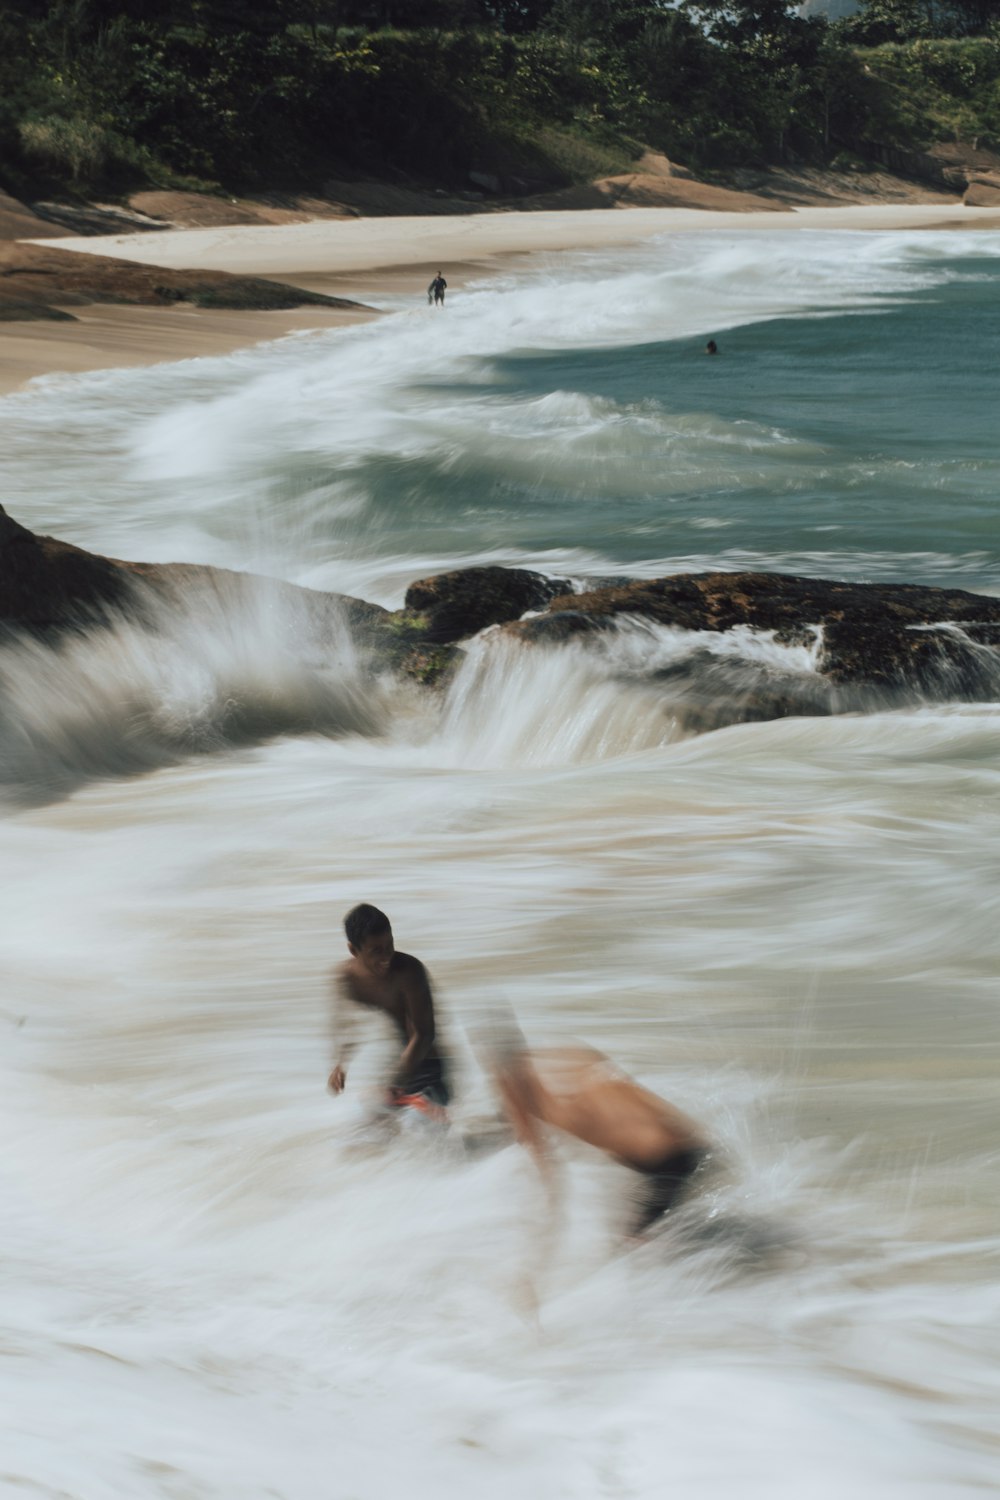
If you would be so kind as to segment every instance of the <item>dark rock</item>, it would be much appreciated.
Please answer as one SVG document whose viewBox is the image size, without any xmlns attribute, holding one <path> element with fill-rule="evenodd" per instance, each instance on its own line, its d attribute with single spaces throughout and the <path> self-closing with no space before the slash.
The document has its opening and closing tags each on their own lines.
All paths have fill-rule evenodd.
<svg viewBox="0 0 1000 1500">
<path fill-rule="evenodd" d="M 727 630 L 738 624 L 778 630 L 845 619 L 875 622 L 886 616 L 901 624 L 918 625 L 944 620 L 1000 620 L 1000 601 L 962 591 L 911 585 L 875 585 L 811 579 L 782 574 L 721 572 L 635 581 L 618 587 L 556 597 L 550 607 L 554 610 L 575 609 L 594 614 L 630 613 L 689 629 Z"/>
<path fill-rule="evenodd" d="M 44 633 L 105 618 L 110 612 L 127 608 L 133 593 L 128 567 L 49 537 L 39 537 L 12 520 L 0 506 L 0 624 Z"/>
<path fill-rule="evenodd" d="M 956 590 L 909 585 L 867 585 L 759 573 L 715 573 L 636 581 L 553 598 L 547 614 L 505 628 L 512 636 L 536 644 L 555 644 L 579 637 L 595 626 L 627 615 L 696 633 L 726 633 L 738 626 L 772 632 L 777 643 L 789 646 L 819 643 L 817 674 L 783 672 L 731 657 L 722 659 L 694 650 L 683 662 L 657 674 L 675 701 L 678 716 L 693 728 L 790 715 L 866 711 L 916 701 L 988 701 L 1000 694 L 1000 600 Z"/>
<path fill-rule="evenodd" d="M 972 622 L 966 621 L 962 627 L 964 635 L 972 642 L 987 645 L 1000 646 L 1000 622 L 995 621 L 981 622 Z"/>
<path fill-rule="evenodd" d="M 17 321 L 50 321 L 59 322 L 78 321 L 74 316 L 64 309 L 37 302 L 10 299 L 0 301 L 0 322 Z"/>
<path fill-rule="evenodd" d="M 460 655 L 456 648 L 429 641 L 417 621 L 353 597 L 307 589 L 283 581 L 204 565 L 133 563 L 104 557 L 53 538 L 36 535 L 16 522 L 0 506 L 0 629 L 48 638 L 105 626 L 124 616 L 155 628 L 160 607 L 188 610 L 209 607 L 225 613 L 247 606 L 266 609 L 276 635 L 292 650 L 325 649 L 345 622 L 373 672 L 398 672 L 430 687 L 444 682 Z"/>
<path fill-rule="evenodd" d="M 0 241 L 0 318 L 6 321 L 47 316 L 43 310 L 98 303 L 168 307 L 186 301 L 205 308 L 279 310 L 311 305 L 341 308 L 360 307 L 354 303 L 258 277 L 243 277 L 221 272 L 179 271 L 55 248 L 50 245 Z"/>
<path fill-rule="evenodd" d="M 936 644 L 908 632 L 936 624 L 1000 623 L 1000 600 L 961 591 L 912 585 L 868 585 L 759 573 L 717 573 L 638 581 L 621 587 L 554 598 L 551 611 L 569 610 L 600 616 L 631 614 L 689 630 L 728 631 L 739 624 L 776 632 L 783 641 L 801 641 L 810 626 L 822 627 L 825 639 L 820 669 L 839 681 L 893 677 L 901 667 L 935 654 Z"/>
<path fill-rule="evenodd" d="M 623 659 L 622 677 L 657 683 L 679 721 L 695 732 L 752 720 L 870 710 L 919 701 L 986 701 L 1000 696 L 1000 600 L 955 590 L 906 585 L 863 585 L 760 573 L 716 573 L 624 582 L 574 595 L 566 582 L 526 570 L 476 566 L 413 583 L 403 609 L 391 612 L 359 599 L 306 589 L 276 580 L 199 565 L 134 563 L 107 558 L 26 529 L 0 510 L 0 628 L 46 637 L 99 627 L 124 616 L 156 628 L 162 607 L 265 608 L 278 636 L 293 650 L 323 652 L 345 621 L 372 671 L 403 674 L 428 687 L 445 683 L 462 655 L 454 643 L 496 623 L 520 642 L 542 647 L 594 643 L 627 617 L 677 628 L 694 636 L 725 633 L 739 627 L 770 633 L 783 646 L 816 645 L 816 671 L 800 671 L 742 656 L 737 646 L 721 655 L 694 642 L 682 657 L 664 668 L 662 654 L 651 648 L 648 672 Z"/>
<path fill-rule="evenodd" d="M 458 648 L 450 644 L 437 642 L 428 634 L 426 618 L 417 613 L 404 609 L 393 612 L 381 611 L 377 619 L 352 628 L 369 650 L 377 670 L 394 672 L 410 677 L 425 686 L 440 686 L 447 680 L 462 654 Z"/>
<path fill-rule="evenodd" d="M 86 204 L 36 201 L 29 205 L 31 212 L 41 220 L 82 236 L 102 236 L 167 230 L 170 226 L 155 221 L 140 213 L 112 205 Z"/>
<path fill-rule="evenodd" d="M 448 681 L 464 655 L 458 647 L 443 645 L 434 646 L 419 643 L 413 646 L 393 663 L 394 670 L 426 687 L 442 688 Z"/>
<path fill-rule="evenodd" d="M 501 194 L 503 190 L 503 184 L 498 176 L 492 173 L 473 170 L 468 173 L 469 180 L 478 188 L 482 188 L 485 192 L 495 195 Z"/>
<path fill-rule="evenodd" d="M 516 620 L 528 610 L 541 609 L 570 587 L 568 580 L 553 580 L 533 571 L 483 565 L 432 576 L 412 584 L 405 595 L 405 609 L 426 640 L 438 643 L 453 643 L 475 634 L 488 626 Z"/>
<path fill-rule="evenodd" d="M 200 595 L 216 597 L 229 608 L 267 588 L 269 599 L 298 605 L 312 624 L 343 618 L 362 639 L 373 639 L 388 612 L 363 600 L 301 588 L 284 582 L 218 568 L 189 564 L 159 564 L 126 562 L 97 555 L 50 537 L 38 536 L 16 522 L 0 506 L 0 626 L 45 636 L 106 623 L 119 616 L 148 619 L 156 602 L 174 603 Z"/>
<path fill-rule="evenodd" d="M 569 640 L 612 628 L 612 620 L 608 617 L 590 615 L 567 608 L 556 613 L 545 613 L 511 623 L 507 627 L 507 632 L 533 644 L 561 644 Z"/>
<path fill-rule="evenodd" d="M 842 711 L 835 688 L 822 677 L 770 669 L 744 660 L 720 658 L 703 649 L 654 674 L 653 680 L 662 686 L 672 714 L 683 729 L 692 734 L 703 733 L 734 724 L 765 721 L 793 717 L 820 717 Z"/>
</svg>

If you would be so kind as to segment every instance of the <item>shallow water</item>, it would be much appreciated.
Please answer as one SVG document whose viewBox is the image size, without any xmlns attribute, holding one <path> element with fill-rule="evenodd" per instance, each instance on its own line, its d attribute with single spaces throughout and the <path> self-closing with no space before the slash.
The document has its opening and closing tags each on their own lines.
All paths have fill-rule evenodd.
<svg viewBox="0 0 1000 1500">
<path fill-rule="evenodd" d="M 444 703 L 365 679 L 346 636 L 323 656 L 262 598 L 259 609 L 166 618 L 154 637 L 126 625 L 56 655 L 13 646 L 0 655 L 4 994 L 0 1001 L 5 1249 L 0 1325 L 6 1421 L 0 1493 L 380 1499 L 394 1490 L 462 1497 L 840 1496 L 955 1496 L 998 1488 L 997 965 L 1000 946 L 1000 706 L 989 704 L 739 726 L 691 739 L 630 663 L 640 646 L 624 632 L 600 656 L 512 652 L 491 636 L 476 643 Z M 997 242 L 988 236 L 775 233 L 681 238 L 614 256 L 576 256 L 378 323 L 208 362 L 49 382 L 0 404 L 5 506 L 21 522 L 116 556 L 220 562 L 397 604 L 408 580 L 464 561 L 512 561 L 575 577 L 723 566 L 998 589 Z M 374 1036 L 342 1101 L 328 1098 L 325 973 L 340 949 L 339 915 L 359 898 L 377 901 L 432 971 L 459 1081 L 456 1120 L 470 1129 L 490 1106 L 464 1027 L 505 1000 L 533 1038 L 586 1037 L 705 1123 L 726 1167 L 662 1241 L 624 1258 L 612 1253 L 626 1186 L 613 1168 L 567 1151 L 565 1219 L 552 1242 L 539 1231 L 540 1190 L 516 1150 L 466 1160 L 456 1143 L 414 1134 L 392 1151 L 357 1145 L 353 1131 L 382 1052 Z M 652 648 L 668 659 L 691 646 L 661 631 Z"/>
</svg>

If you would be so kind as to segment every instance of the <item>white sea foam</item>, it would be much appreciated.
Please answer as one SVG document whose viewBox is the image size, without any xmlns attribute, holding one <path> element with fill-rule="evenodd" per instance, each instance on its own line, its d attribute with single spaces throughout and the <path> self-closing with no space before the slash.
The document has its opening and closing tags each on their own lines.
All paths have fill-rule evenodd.
<svg viewBox="0 0 1000 1500">
<path fill-rule="evenodd" d="M 706 640 L 630 621 L 580 649 L 533 651 L 484 635 L 440 704 L 371 685 L 342 638 L 320 643 L 262 592 L 214 612 L 196 604 L 50 652 L 26 645 L 2 651 L 6 773 L 36 800 L 1 824 L 0 1171 L 4 1234 L 1 1488 L 13 1494 L 379 1500 L 388 1494 L 709 1500 L 860 1496 L 949 1500 L 994 1486 L 998 1425 L 995 1156 L 1000 908 L 996 705 L 747 725 L 685 738 L 651 674 L 703 650 L 809 680 L 815 652 L 744 631 Z M 792 430 L 596 396 L 558 378 L 538 393 L 512 388 L 498 368 L 512 350 L 623 346 L 784 313 L 866 309 L 961 273 L 969 238 L 775 234 L 592 257 L 466 294 L 447 309 L 210 362 L 54 384 L 3 404 L 5 502 L 18 519 L 117 555 L 245 565 L 397 604 L 408 580 L 460 561 L 532 562 L 556 576 L 761 566 L 857 577 L 990 578 L 992 534 L 949 544 L 957 502 L 933 525 L 911 507 L 906 535 L 865 527 L 887 493 L 858 469 L 832 537 L 787 536 L 782 516 L 758 547 L 741 530 L 657 532 L 637 561 L 621 538 L 668 505 L 660 488 L 635 509 L 614 467 L 661 451 L 712 479 L 691 514 L 729 520 L 739 500 L 720 500 L 721 470 L 795 484 L 815 457 Z M 429 962 L 455 1067 L 459 1125 L 492 1109 L 463 1025 L 506 998 L 532 1038 L 584 1036 L 705 1123 L 726 1169 L 660 1244 L 625 1259 L 611 1254 L 626 1174 L 566 1152 L 566 1217 L 546 1256 L 537 1231 L 538 1185 L 518 1151 L 465 1161 L 453 1143 L 409 1138 L 396 1152 L 359 1147 L 353 1130 L 380 1062 L 374 1035 L 339 1101 L 327 1097 L 326 969 L 341 950 L 339 915 L 359 898 L 387 907 L 399 942 Z M 550 523 L 531 530 L 525 477 L 545 469 L 555 490 Z"/>
<path fill-rule="evenodd" d="M 389 719 L 390 694 L 364 677 L 351 633 L 334 611 L 322 631 L 301 604 L 263 579 L 251 588 L 229 587 L 223 574 L 209 593 L 194 586 L 172 604 L 160 599 L 143 600 L 144 616 L 125 615 L 90 633 L 66 633 L 57 644 L 25 637 L 0 648 L 0 796 L 47 800 L 95 777 L 135 775 L 193 755 L 290 733 L 377 734 Z"/>
<path fill-rule="evenodd" d="M 910 716 L 902 743 L 898 719 L 757 726 L 574 770 L 518 768 L 493 777 L 358 741 L 298 741 L 80 795 L 67 807 L 21 816 L 5 836 L 3 1128 L 9 1264 L 4 1337 L 21 1355 L 7 1405 L 18 1433 L 4 1453 L 13 1481 L 154 1494 L 193 1485 L 221 1495 L 311 1495 L 330 1464 L 364 1498 L 431 1471 L 446 1493 L 504 1493 L 513 1473 L 527 1493 L 591 1493 L 611 1476 L 643 1498 L 661 1493 L 664 1471 L 719 1497 L 739 1478 L 756 1493 L 794 1494 L 849 1483 L 901 1496 L 917 1482 L 940 1500 L 988 1477 L 996 1382 L 980 1328 L 996 1326 L 989 1208 L 967 1193 L 994 1082 L 980 1033 L 1000 923 L 982 900 L 997 829 L 986 819 L 970 838 L 963 818 L 995 782 L 996 711 Z M 464 1059 L 456 1023 L 504 991 L 532 1034 L 586 1034 L 703 1118 L 730 1156 L 729 1178 L 692 1219 L 691 1234 L 627 1263 L 605 1263 L 621 1184 L 586 1160 L 569 1164 L 569 1219 L 539 1280 L 541 1333 L 521 1319 L 522 1277 L 533 1264 L 534 1185 L 515 1153 L 463 1166 L 415 1143 L 400 1156 L 350 1153 L 351 1102 L 324 1103 L 323 979 L 338 911 L 359 894 L 378 895 L 395 914 L 398 936 L 432 958 L 450 1041 Z M 939 809 L 933 847 L 917 844 L 930 777 Z M 459 1116 L 485 1106 L 468 1059 Z M 965 1437 L 959 1447 L 936 1435 L 959 1403 Z M 387 1413 L 407 1440 L 405 1450 L 381 1440 Z M 929 1109 L 948 1133 L 927 1135 Z"/>
</svg>

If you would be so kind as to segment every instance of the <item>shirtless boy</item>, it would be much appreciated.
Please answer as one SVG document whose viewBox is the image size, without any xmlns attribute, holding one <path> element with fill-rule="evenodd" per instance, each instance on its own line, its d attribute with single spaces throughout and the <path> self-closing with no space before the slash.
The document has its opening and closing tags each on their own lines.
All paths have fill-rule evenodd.
<svg viewBox="0 0 1000 1500">
<path fill-rule="evenodd" d="M 350 1021 L 357 1008 L 381 1012 L 393 1023 L 402 1045 L 399 1061 L 388 1082 L 388 1103 L 395 1106 L 411 1106 L 442 1118 L 450 1097 L 443 1062 L 435 1044 L 434 1005 L 427 973 L 418 959 L 395 949 L 389 918 L 376 907 L 364 903 L 352 909 L 343 920 L 350 958 L 334 971 L 333 987 L 336 1060 L 327 1083 L 334 1095 L 345 1089 L 348 1062 L 355 1045 Z"/>
<path fill-rule="evenodd" d="M 492 1047 L 492 1068 L 505 1112 L 518 1139 L 530 1151 L 545 1181 L 552 1186 L 553 1168 L 544 1126 L 554 1127 L 596 1148 L 643 1177 L 643 1189 L 628 1231 L 630 1238 L 639 1238 L 688 1194 L 694 1174 L 708 1155 L 708 1143 L 697 1126 L 683 1113 L 627 1076 L 596 1050 L 583 1046 L 528 1051 L 514 1029 L 505 1034 L 502 1047 Z"/>
</svg>

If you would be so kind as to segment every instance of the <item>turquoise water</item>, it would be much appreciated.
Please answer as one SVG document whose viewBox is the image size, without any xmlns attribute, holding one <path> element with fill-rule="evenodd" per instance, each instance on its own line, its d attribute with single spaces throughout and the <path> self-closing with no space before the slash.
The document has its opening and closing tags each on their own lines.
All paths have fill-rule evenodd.
<svg viewBox="0 0 1000 1500">
<path fill-rule="evenodd" d="M 293 340 L 233 358 L 136 372 L 110 402 L 113 374 L 63 385 L 58 397 L 17 397 L 0 417 L 7 505 L 28 523 L 57 524 L 105 551 L 249 565 L 356 591 L 383 562 L 394 579 L 408 568 L 486 556 L 595 571 L 761 567 L 809 574 L 996 587 L 997 561 L 1000 257 L 986 235 L 769 234 L 690 236 L 609 256 L 579 256 L 463 295 L 436 326 L 415 310 L 345 334 Z M 715 360 L 702 354 L 707 331 L 717 336 L 723 352 Z"/>
<path fill-rule="evenodd" d="M 958 272 L 940 263 L 940 284 L 899 295 L 878 311 L 777 318 L 720 334 L 722 355 L 706 358 L 700 338 L 564 351 L 514 353 L 497 358 L 477 374 L 513 402 L 540 401 L 553 392 L 571 392 L 597 405 L 605 426 L 592 448 L 585 503 L 576 474 L 571 486 L 546 475 L 546 465 L 520 481 L 496 474 L 492 463 L 431 463 L 406 494 L 426 525 L 437 527 L 442 505 L 458 507 L 470 493 L 497 513 L 489 540 L 542 549 L 565 546 L 567 514 L 588 543 L 622 566 L 689 553 L 726 567 L 795 568 L 818 575 L 955 584 L 991 590 L 999 583 L 997 505 L 1000 488 L 1000 266 L 994 258 L 969 258 Z M 375 472 L 372 493 L 391 507 L 398 477 Z M 463 386 L 444 382 L 438 389 L 444 402 L 462 402 Z"/>
<path fill-rule="evenodd" d="M 146 631 L 127 622 L 58 651 L 9 642 L 0 649 L 0 780 L 15 794 L 1 822 L 0 1203 L 5 1229 L 0 1404 L 12 1417 L 0 1478 L 14 1493 L 283 1500 L 423 1500 L 663 1500 L 956 1500 L 996 1490 L 1000 1400 L 997 1071 L 1000 1066 L 1000 705 L 988 703 L 742 725 L 691 738 L 648 670 L 705 650 L 809 674 L 811 654 L 763 638 L 625 629 L 593 650 L 529 651 L 485 633 L 441 699 L 363 674 L 349 639 L 320 643 L 264 589 L 250 601 L 184 599 Z M 981 235 L 796 233 L 682 235 L 614 254 L 552 258 L 455 295 L 442 316 L 399 298 L 381 322 L 212 360 L 48 382 L 0 404 L 2 503 L 23 523 L 113 556 L 220 563 L 398 605 L 410 580 L 463 563 L 506 561 L 576 578 L 721 567 L 999 589 L 998 239 Z M 564 1214 L 546 1238 L 531 1164 L 515 1149 L 475 1162 L 427 1140 L 365 1155 L 352 1134 L 385 1061 L 374 1035 L 343 1098 L 329 1099 L 326 973 L 341 951 L 340 914 L 361 898 L 388 909 L 400 944 L 428 962 L 456 1066 L 458 1123 L 472 1124 L 492 1106 L 466 1030 L 500 1000 L 513 1006 L 531 1039 L 588 1039 L 700 1120 L 728 1165 L 684 1229 L 624 1259 L 613 1238 L 627 1184 L 614 1166 L 559 1149 Z M 261 743 L 232 742 L 234 708 L 260 724 Z"/>
</svg>

